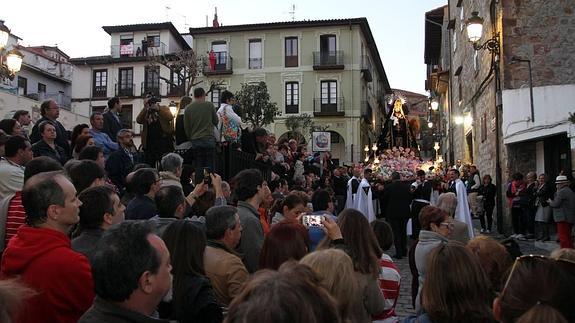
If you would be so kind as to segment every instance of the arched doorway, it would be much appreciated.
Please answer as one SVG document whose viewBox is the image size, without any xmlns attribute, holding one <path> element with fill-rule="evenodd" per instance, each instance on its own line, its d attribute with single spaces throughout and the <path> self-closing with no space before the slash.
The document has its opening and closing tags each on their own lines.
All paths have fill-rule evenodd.
<svg viewBox="0 0 575 323">
<path fill-rule="evenodd" d="M 342 136 L 337 132 L 333 131 L 329 131 L 331 134 L 331 152 L 330 150 L 332 161 L 337 165 L 342 165 L 344 160 L 345 160 L 345 142 L 343 136 Z"/>
</svg>

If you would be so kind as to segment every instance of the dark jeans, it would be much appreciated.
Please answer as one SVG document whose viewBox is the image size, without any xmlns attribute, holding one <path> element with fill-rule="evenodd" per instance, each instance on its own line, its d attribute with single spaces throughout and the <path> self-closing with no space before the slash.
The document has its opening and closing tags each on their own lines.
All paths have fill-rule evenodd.
<svg viewBox="0 0 575 323">
<path fill-rule="evenodd" d="M 346 198 L 346 196 L 341 195 L 337 195 L 335 196 L 337 203 L 336 212 L 336 216 L 345 208 Z"/>
<path fill-rule="evenodd" d="M 512 207 L 511 210 L 512 223 L 513 231 L 516 234 L 525 234 L 525 227 L 524 212 L 523 208 L 517 207 Z"/>
<path fill-rule="evenodd" d="M 524 213 L 523 217 L 524 225 L 525 230 L 530 234 L 535 234 L 535 218 L 536 210 L 532 208 L 527 207 L 525 208 L 524 209 Z"/>
<path fill-rule="evenodd" d="M 492 230 L 493 214 L 494 206 L 496 205 L 492 204 L 493 205 L 486 204 L 488 205 L 484 205 L 484 211 L 480 216 L 481 229 L 486 229 L 490 231 Z M 487 228 L 485 225 L 485 218 L 487 218 Z"/>
<path fill-rule="evenodd" d="M 396 252 L 396 256 L 403 257 L 407 255 L 407 236 L 406 229 L 407 219 L 400 218 L 398 219 L 389 219 L 389 223 L 392 229 L 394 238 L 394 243 Z"/>
<path fill-rule="evenodd" d="M 194 183 L 198 183 L 202 181 L 204 176 L 203 171 L 204 168 L 209 168 L 211 172 L 215 170 L 215 153 L 216 143 L 214 137 L 208 137 L 202 138 L 196 140 L 192 140 L 193 158 L 193 164 L 195 171 L 195 179 Z"/>
</svg>

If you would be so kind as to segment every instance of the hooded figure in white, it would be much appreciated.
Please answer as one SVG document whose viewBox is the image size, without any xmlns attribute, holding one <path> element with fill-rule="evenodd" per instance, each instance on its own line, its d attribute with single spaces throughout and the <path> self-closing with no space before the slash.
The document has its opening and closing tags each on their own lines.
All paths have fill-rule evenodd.
<svg viewBox="0 0 575 323">
<path fill-rule="evenodd" d="M 361 212 L 362 212 L 368 221 L 370 223 L 375 220 L 374 204 L 373 204 L 371 187 L 368 180 L 371 174 L 371 170 L 369 170 L 369 175 L 367 169 L 361 182 L 358 189 L 356 199 L 357 203 L 355 208 Z"/>
<path fill-rule="evenodd" d="M 455 211 L 454 218 L 458 220 L 467 224 L 468 228 L 469 240 L 474 238 L 473 224 L 470 212 L 468 200 L 467 195 L 467 191 L 465 185 L 459 178 L 460 175 L 458 170 L 453 169 L 449 171 L 450 175 L 450 179 L 455 183 L 455 187 L 457 198 L 457 206 Z"/>
<path fill-rule="evenodd" d="M 347 186 L 347 192 L 345 208 L 352 208 L 357 209 L 357 195 L 359 187 L 360 181 L 361 170 L 357 168 L 354 168 L 353 173 L 353 177 L 348 181 Z"/>
</svg>

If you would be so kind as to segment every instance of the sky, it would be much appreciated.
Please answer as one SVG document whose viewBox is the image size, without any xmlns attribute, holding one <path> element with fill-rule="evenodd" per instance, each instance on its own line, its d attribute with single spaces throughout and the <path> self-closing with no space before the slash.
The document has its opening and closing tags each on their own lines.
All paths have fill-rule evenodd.
<svg viewBox="0 0 575 323">
<path fill-rule="evenodd" d="M 5 0 L 0 17 L 16 36 L 22 38 L 21 44 L 25 46 L 56 45 L 71 57 L 97 56 L 109 54 L 110 36 L 102 30 L 101 26 L 171 21 L 180 32 L 186 32 L 189 27 L 206 27 L 206 15 L 210 24 L 213 18 L 214 8 L 217 7 L 220 24 L 229 25 L 272 22 L 298 20 L 335 19 L 366 17 L 377 45 L 391 87 L 425 94 L 424 35 L 424 13 L 446 4 L 448 0 L 361 0 L 357 1 L 341 0 L 196 0 L 115 1 L 109 0 L 86 1 L 58 0 L 47 1 L 28 0 Z M 296 13 L 291 13 L 294 4 Z"/>
</svg>

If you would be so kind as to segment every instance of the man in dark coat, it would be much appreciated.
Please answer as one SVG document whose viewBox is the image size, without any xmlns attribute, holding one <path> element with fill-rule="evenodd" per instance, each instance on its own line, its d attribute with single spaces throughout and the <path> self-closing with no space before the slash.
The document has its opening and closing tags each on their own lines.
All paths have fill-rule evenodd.
<svg viewBox="0 0 575 323">
<path fill-rule="evenodd" d="M 37 126 L 44 121 L 50 121 L 54 126 L 56 130 L 57 135 L 55 141 L 56 145 L 64 149 L 66 156 L 66 160 L 71 157 L 71 152 L 70 145 L 68 141 L 69 137 L 68 133 L 64 127 L 57 119 L 59 116 L 59 107 L 57 103 L 53 100 L 47 100 L 42 103 L 40 109 L 41 114 L 42 118 L 38 120 L 32 128 L 32 132 L 30 136 L 31 143 L 33 144 L 41 140 L 41 135 Z"/>
<path fill-rule="evenodd" d="M 122 129 L 122 125 L 119 114 L 121 113 L 122 106 L 118 97 L 112 97 L 108 102 L 108 112 L 103 113 L 104 123 L 103 129 L 101 131 L 105 133 L 109 136 L 112 141 L 117 142 L 117 138 L 118 131 Z"/>
<path fill-rule="evenodd" d="M 118 132 L 117 139 L 120 149 L 117 150 L 111 153 L 106 162 L 106 170 L 110 179 L 122 193 L 126 184 L 126 177 L 132 170 L 134 166 L 134 156 L 131 151 L 132 145 L 132 132 L 128 129 L 123 129 Z"/>
<path fill-rule="evenodd" d="M 386 186 L 383 193 L 382 204 L 382 214 L 390 224 L 392 228 L 394 236 L 394 243 L 396 251 L 395 258 L 400 259 L 407 255 L 407 242 L 406 225 L 410 215 L 410 205 L 412 198 L 409 185 L 400 181 L 400 176 L 398 172 L 393 172 L 391 177 L 392 183 Z"/>
</svg>

